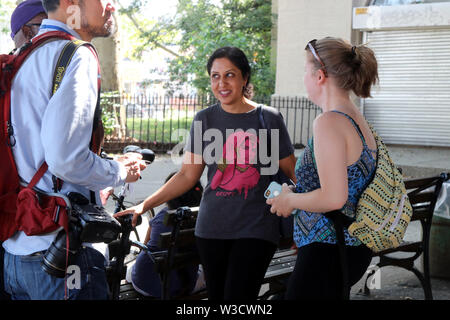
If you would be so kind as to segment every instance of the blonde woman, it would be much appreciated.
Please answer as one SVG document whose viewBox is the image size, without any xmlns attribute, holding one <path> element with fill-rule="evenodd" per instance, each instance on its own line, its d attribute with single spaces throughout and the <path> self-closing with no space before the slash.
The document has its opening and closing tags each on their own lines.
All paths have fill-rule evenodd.
<svg viewBox="0 0 450 320">
<path fill-rule="evenodd" d="M 281 195 L 266 202 L 271 205 L 271 212 L 287 217 L 295 208 L 294 239 L 298 248 L 298 259 L 286 293 L 287 299 L 341 299 L 343 290 L 342 276 L 335 230 L 332 223 L 323 213 L 338 210 L 351 222 L 354 218 L 356 205 L 360 195 L 371 180 L 375 171 L 377 153 L 375 140 L 366 120 L 350 97 L 352 92 L 357 96 L 365 98 L 370 96 L 370 87 L 378 81 L 377 62 L 372 50 L 365 46 L 353 46 L 341 39 L 327 37 L 323 39 L 310 41 L 306 47 L 306 57 L 304 81 L 309 98 L 322 109 L 323 113 L 314 120 L 313 137 L 306 147 L 296 166 L 297 185 L 295 193 L 285 185 Z M 348 234 L 348 230 L 344 228 L 350 286 L 355 283 L 362 277 L 370 263 L 372 254 L 370 250 L 357 239 Z"/>
</svg>

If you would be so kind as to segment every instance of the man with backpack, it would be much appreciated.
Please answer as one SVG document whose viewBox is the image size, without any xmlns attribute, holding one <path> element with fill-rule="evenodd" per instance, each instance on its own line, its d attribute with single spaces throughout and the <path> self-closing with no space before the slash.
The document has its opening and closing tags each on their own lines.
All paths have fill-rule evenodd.
<svg viewBox="0 0 450 320">
<path fill-rule="evenodd" d="M 49 18 L 43 21 L 39 33 L 32 41 L 36 43 L 44 39 L 42 44 L 33 50 L 17 71 L 10 90 L 10 118 L 7 123 L 9 141 L 20 181 L 33 192 L 37 189 L 47 194 L 52 193 L 66 195 L 70 192 L 77 192 L 93 203 L 100 204 L 99 191 L 109 186 L 116 186 L 138 180 L 139 170 L 144 168 L 138 158 L 122 157 L 113 162 L 97 156 L 102 137 L 101 115 L 99 108 L 100 77 L 98 59 L 95 51 L 90 45 L 76 39 L 89 42 L 95 37 L 107 37 L 112 33 L 114 25 L 113 14 L 115 9 L 109 1 L 101 0 L 41 0 Z M 104 264 L 105 260 L 101 253 L 84 243 L 76 252 L 73 265 L 77 266 L 76 279 L 58 278 L 45 272 L 41 266 L 43 257 L 62 228 L 49 232 L 28 232 L 21 222 L 35 224 L 30 218 L 20 220 L 17 226 L 11 226 L 16 232 L 2 244 L 5 250 L 4 265 L 5 289 L 13 299 L 107 299 L 108 293 Z M 61 206 L 57 206 L 54 215 L 54 223 L 59 222 Z M 69 55 L 63 54 L 71 44 L 75 44 Z M 67 223 L 59 224 L 67 230 Z M 41 203 L 41 196 L 37 196 L 37 202 Z M 27 50 L 25 45 L 21 50 Z"/>
<path fill-rule="evenodd" d="M 38 32 L 42 20 L 47 18 L 47 15 L 42 5 L 41 0 L 28 0 L 23 2 L 22 2 L 16 7 L 11 16 L 11 37 L 15 45 L 15 49 L 11 52 L 13 53 L 24 44 L 32 39 Z M 3 275 L 3 262 L 4 252 L 1 241 L 0 244 L 0 300 L 8 299 L 10 297 L 4 292 Z"/>
</svg>

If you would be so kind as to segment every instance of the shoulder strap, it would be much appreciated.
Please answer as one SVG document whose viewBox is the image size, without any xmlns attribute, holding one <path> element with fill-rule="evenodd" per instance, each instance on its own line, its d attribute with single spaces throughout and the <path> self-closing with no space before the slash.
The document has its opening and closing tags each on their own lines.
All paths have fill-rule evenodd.
<svg viewBox="0 0 450 320">
<path fill-rule="evenodd" d="M 261 104 L 257 106 L 257 113 L 259 121 L 260 128 L 265 129 L 267 130 L 267 134 L 268 150 L 269 154 L 271 151 L 271 139 L 270 128 L 266 123 L 264 117 L 263 108 L 263 104 L 262 106 Z M 270 157 L 270 154 L 269 155 Z"/>
<path fill-rule="evenodd" d="M 65 45 L 58 59 L 55 69 L 52 86 L 51 97 L 55 94 L 59 88 L 64 76 L 68 66 L 69 65 L 76 50 L 80 47 L 84 45 L 90 45 L 89 43 L 76 39 L 74 39 L 71 37 L 69 42 Z M 48 169 L 48 166 L 45 161 L 40 168 L 33 177 L 28 187 L 33 188 Z M 54 186 L 54 191 L 56 192 L 60 191 L 62 187 L 63 181 L 53 175 L 52 178 Z M 35 47 L 53 38 L 59 38 L 59 37 L 43 34 L 47 36 L 37 39 L 37 40 L 33 47 Z M 66 37 L 61 37 L 64 39 L 69 39 Z"/>
<path fill-rule="evenodd" d="M 341 268 L 342 281 L 342 285 L 341 300 L 349 300 L 350 287 L 348 267 L 349 267 L 346 247 L 345 240 L 344 229 L 344 225 L 348 223 L 345 221 L 345 217 L 341 211 L 336 210 L 331 212 L 326 213 L 325 216 L 331 220 L 334 226 L 336 233 L 337 246 L 339 253 L 340 264 Z"/>
<path fill-rule="evenodd" d="M 362 141 L 364 146 L 366 146 L 367 145 L 363 134 L 359 126 L 354 119 L 350 117 L 350 116 L 343 112 L 337 110 L 333 110 L 331 111 L 337 113 L 341 114 L 350 120 L 352 124 L 357 131 Z"/>
<path fill-rule="evenodd" d="M 83 45 L 88 45 L 88 43 L 80 40 L 72 40 L 65 45 L 60 55 L 55 68 L 53 79 L 51 97 L 55 94 L 59 88 L 68 66 L 70 63 L 76 50 Z"/>
<path fill-rule="evenodd" d="M 270 158 L 271 154 L 271 138 L 270 127 L 268 127 L 265 121 L 263 111 L 263 107 L 261 104 L 257 106 L 257 112 L 259 123 L 260 128 L 263 129 L 267 130 L 267 145 L 268 155 Z"/>
<path fill-rule="evenodd" d="M 266 129 L 269 130 L 271 129 L 267 128 L 264 118 L 263 112 L 263 108 L 262 105 L 258 105 L 257 107 L 257 111 L 259 122 L 260 125 L 262 129 Z"/>
<path fill-rule="evenodd" d="M 8 74 L 4 74 L 3 77 L 9 79 L 3 88 L 5 91 L 5 102 L 7 105 L 4 109 L 4 118 L 6 121 L 6 135 L 8 138 L 8 144 L 11 148 L 15 143 L 13 140 L 13 128 L 11 124 L 11 103 L 10 98 L 12 81 L 23 64 L 33 51 L 48 42 L 54 40 L 62 39 L 65 40 L 72 40 L 74 37 L 64 32 L 49 32 L 41 35 L 26 43 L 26 44 L 19 48 L 17 53 L 15 53 L 14 58 L 8 66 L 2 66 L 2 71 L 4 67 Z M 47 164 L 44 162 L 33 177 L 29 185 L 29 186 L 33 188 L 47 170 Z M 12 152 L 10 156 L 12 157 Z"/>
<path fill-rule="evenodd" d="M 58 89 L 63 78 L 66 70 L 72 58 L 74 53 L 79 46 L 83 45 L 83 42 L 79 40 L 72 40 L 66 44 L 61 53 L 57 62 L 55 70 L 53 79 L 51 97 L 55 94 Z M 28 183 L 28 188 L 33 188 L 37 183 L 43 176 L 48 169 L 48 164 L 44 160 L 44 162 L 33 177 L 29 184 Z M 53 175 L 52 177 L 54 188 L 53 188 L 55 193 L 61 190 L 63 182 L 62 180 Z M 49 39 L 48 36 L 44 38 L 38 39 L 37 43 L 44 43 L 42 42 Z"/>
<path fill-rule="evenodd" d="M 265 121 L 264 116 L 264 109 L 263 105 L 259 104 L 257 108 L 257 113 L 259 121 L 260 128 L 268 130 L 267 131 L 267 146 L 268 156 L 271 157 L 271 133 L 270 128 Z M 270 177 L 271 181 L 276 181 L 280 183 L 284 183 L 285 182 L 289 184 L 290 179 L 286 176 L 284 172 L 279 168 L 278 172 Z"/>
<path fill-rule="evenodd" d="M 5 94 L 5 102 L 7 105 L 4 109 L 4 118 L 6 122 L 5 134 L 8 138 L 8 145 L 12 146 L 15 144 L 13 134 L 13 129 L 11 123 L 11 116 L 10 93 L 13 80 L 22 65 L 32 52 L 44 44 L 50 41 L 59 39 L 70 40 L 74 39 L 74 37 L 64 32 L 55 31 L 57 32 L 48 32 L 36 37 L 31 41 L 28 42 L 18 49 L 17 53 L 14 54 L 14 58 L 7 65 L 2 63 L 2 75 L 0 93 L 1 95 Z"/>
<path fill-rule="evenodd" d="M 60 86 L 66 71 L 77 49 L 82 46 L 86 46 L 92 51 L 98 62 L 98 57 L 96 51 L 90 43 L 77 39 L 73 39 L 65 45 L 59 57 L 55 68 L 52 85 L 52 89 L 51 96 L 52 96 L 56 93 Z M 55 193 L 61 190 L 63 184 L 62 180 L 53 175 L 52 177 L 54 188 Z M 100 77 L 99 79 L 98 86 L 99 94 L 100 96 Z M 96 104 L 99 105 L 99 98 Z M 94 122 L 94 126 L 96 125 Z"/>
</svg>

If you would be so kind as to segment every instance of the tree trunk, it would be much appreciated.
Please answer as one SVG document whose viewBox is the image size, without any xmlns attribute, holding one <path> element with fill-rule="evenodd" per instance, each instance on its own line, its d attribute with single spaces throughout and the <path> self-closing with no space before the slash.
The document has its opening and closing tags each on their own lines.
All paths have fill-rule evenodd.
<svg viewBox="0 0 450 320">
<path fill-rule="evenodd" d="M 118 91 L 121 94 L 122 90 L 119 79 L 120 78 L 118 65 L 120 54 L 120 41 L 119 32 L 117 31 L 109 38 L 97 38 L 92 41 L 98 52 L 100 61 L 102 77 L 102 92 Z M 121 102 L 119 105 L 113 103 L 113 107 L 115 122 L 120 125 L 115 129 L 114 136 L 119 138 L 121 140 L 126 136 L 126 111 Z M 116 29 L 119 30 L 118 24 Z"/>
</svg>

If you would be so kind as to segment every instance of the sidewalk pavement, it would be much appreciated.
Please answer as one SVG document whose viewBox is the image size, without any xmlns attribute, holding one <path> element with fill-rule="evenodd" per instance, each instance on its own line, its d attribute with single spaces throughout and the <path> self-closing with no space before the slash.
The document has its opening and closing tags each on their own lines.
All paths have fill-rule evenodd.
<svg viewBox="0 0 450 320">
<path fill-rule="evenodd" d="M 450 172 L 450 148 L 423 147 L 388 146 L 389 150 L 394 161 L 398 166 L 403 168 L 405 176 L 412 177 L 421 177 L 430 176 L 444 172 Z"/>
<path fill-rule="evenodd" d="M 363 286 L 363 279 L 352 288 L 351 295 L 351 300 L 420 300 L 424 299 L 424 294 L 419 281 L 414 274 L 406 270 L 393 267 L 385 267 L 381 269 L 379 289 L 373 289 L 370 296 L 365 296 L 359 292 Z M 450 172 L 450 149 L 438 148 L 422 148 L 389 146 L 392 156 L 397 165 L 403 168 L 405 176 L 412 177 L 417 177 L 438 174 L 443 171 Z M 125 199 L 128 201 L 136 204 L 143 201 L 146 197 L 154 192 L 162 185 L 164 180 L 171 172 L 179 169 L 181 165 L 176 165 L 168 155 L 157 155 L 156 160 L 142 173 L 142 179 L 135 184 L 133 193 Z M 435 300 L 450 300 L 450 279 L 442 279 L 432 278 L 432 287 Z M 412 223 L 408 229 L 405 238 L 414 238 L 420 236 L 420 230 L 419 225 Z M 148 220 L 143 218 L 143 223 L 138 228 L 138 232 L 141 240 L 144 239 L 148 225 Z M 110 200 L 106 207 L 112 213 L 113 204 Z M 201 180 L 204 186 L 206 184 L 206 169 Z M 296 156 L 300 155 L 302 150 L 296 150 Z M 374 258 L 371 264 L 375 264 L 378 258 Z M 163 206 L 154 209 L 157 213 Z"/>
<path fill-rule="evenodd" d="M 388 146 L 391 155 L 395 163 L 403 169 L 404 176 L 408 178 L 416 178 L 437 175 L 442 172 L 446 172 L 450 173 L 450 148 L 422 147 Z M 420 282 L 414 274 L 401 268 L 391 267 L 385 267 L 381 269 L 381 289 L 377 290 L 372 290 L 370 298 L 357 293 L 362 286 L 363 280 L 352 288 L 351 299 L 358 300 L 365 300 L 369 299 L 380 300 L 406 300 L 404 299 L 419 300 L 424 299 L 424 294 Z M 450 300 L 450 279 L 440 279 L 432 277 L 431 282 L 434 300 Z M 420 225 L 411 223 L 405 236 L 406 240 L 413 239 L 420 236 Z M 380 259 L 374 258 L 372 264 Z M 421 270 L 421 266 L 417 264 L 416 267 Z"/>
</svg>

